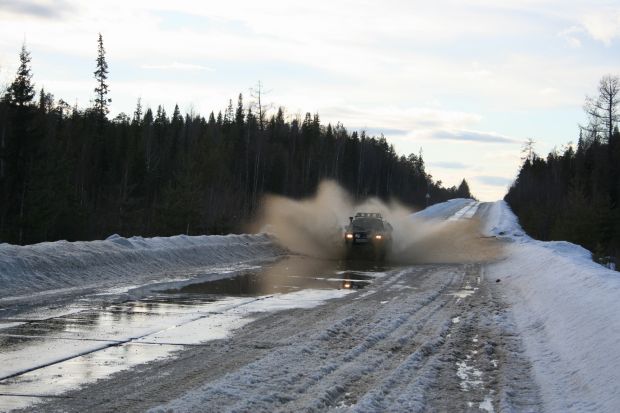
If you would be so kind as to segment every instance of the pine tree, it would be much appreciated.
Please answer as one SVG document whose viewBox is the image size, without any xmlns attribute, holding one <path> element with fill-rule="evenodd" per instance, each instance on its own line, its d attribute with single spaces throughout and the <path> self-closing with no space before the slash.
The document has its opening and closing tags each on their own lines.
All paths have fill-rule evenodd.
<svg viewBox="0 0 620 413">
<path fill-rule="evenodd" d="M 34 85 L 32 82 L 32 75 L 30 65 L 31 59 L 30 54 L 26 48 L 25 44 L 23 44 L 20 54 L 20 64 L 17 72 L 16 77 L 9 87 L 5 96 L 5 100 L 10 104 L 21 107 L 30 105 L 35 95 L 35 90 Z"/>
<path fill-rule="evenodd" d="M 98 55 L 96 61 L 96 68 L 94 75 L 97 82 L 97 86 L 94 90 L 96 95 L 94 103 L 95 103 L 94 110 L 101 118 L 105 118 L 109 112 L 108 104 L 112 101 L 107 96 L 109 92 L 109 88 L 106 82 L 108 77 L 108 65 L 105 58 L 105 50 L 103 45 L 103 41 L 101 33 L 99 33 L 98 42 Z"/>
</svg>

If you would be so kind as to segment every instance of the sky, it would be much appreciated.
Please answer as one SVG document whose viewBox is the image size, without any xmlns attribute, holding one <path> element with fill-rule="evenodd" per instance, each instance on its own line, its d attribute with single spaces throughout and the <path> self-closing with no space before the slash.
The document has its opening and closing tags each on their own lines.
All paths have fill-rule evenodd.
<svg viewBox="0 0 620 413">
<path fill-rule="evenodd" d="M 429 174 L 447 186 L 457 185 L 465 177 L 474 195 L 485 202 L 502 198 L 519 170 L 522 144 L 532 138 L 540 155 L 578 140 L 578 125 L 586 122 L 582 107 L 586 95 L 595 95 L 599 79 L 606 74 L 620 75 L 620 1 L 532 0 L 435 0 L 275 1 L 108 0 L 101 2 L 70 0 L 0 0 L 0 88 L 15 76 L 20 48 L 24 42 L 31 53 L 34 83 L 59 99 L 87 108 L 93 98 L 97 34 L 102 33 L 110 72 L 111 117 L 121 112 L 132 114 L 139 97 L 145 107 L 163 105 L 169 114 L 177 103 L 182 111 L 204 114 L 223 109 L 242 92 L 249 103 L 251 90 L 260 80 L 266 92 L 262 98 L 274 108 L 284 106 L 290 118 L 318 112 L 323 123 L 341 122 L 349 130 L 365 130 L 372 135 L 384 134 L 400 155 L 422 152 Z"/>
</svg>

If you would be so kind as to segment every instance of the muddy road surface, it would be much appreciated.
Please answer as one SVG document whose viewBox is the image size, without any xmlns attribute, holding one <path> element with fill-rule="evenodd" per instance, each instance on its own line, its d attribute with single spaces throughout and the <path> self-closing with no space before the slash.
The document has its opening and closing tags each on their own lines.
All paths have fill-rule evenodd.
<svg viewBox="0 0 620 413">
<path fill-rule="evenodd" d="M 531 364 L 522 357 L 523 349 L 502 296 L 501 283 L 485 279 L 484 264 L 475 262 L 450 264 L 393 265 L 364 262 L 323 261 L 291 256 L 272 264 L 240 269 L 205 279 L 135 288 L 130 294 L 99 300 L 86 298 L 50 311 L 40 310 L 0 317 L 0 411 L 64 411 L 72 412 L 149 411 L 270 411 L 539 411 L 540 395 L 531 378 Z"/>
</svg>

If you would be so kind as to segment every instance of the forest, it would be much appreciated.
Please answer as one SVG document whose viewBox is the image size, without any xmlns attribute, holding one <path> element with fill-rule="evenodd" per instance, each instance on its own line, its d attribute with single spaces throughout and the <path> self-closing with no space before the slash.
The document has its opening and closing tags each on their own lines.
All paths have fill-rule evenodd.
<svg viewBox="0 0 620 413">
<path fill-rule="evenodd" d="M 587 126 L 582 124 L 576 148 L 571 143 L 561 150 L 552 150 L 545 159 L 537 155 L 530 140 L 524 149 L 524 160 L 517 178 L 505 198 L 519 218 L 524 229 L 535 238 L 543 240 L 565 240 L 581 245 L 594 253 L 594 258 L 601 263 L 619 268 L 620 248 L 620 133 L 618 129 L 620 118 L 620 79 L 616 76 L 608 75 L 601 78 L 596 96 L 586 98 L 584 109 L 588 118 Z"/>
<path fill-rule="evenodd" d="M 248 104 L 240 93 L 234 102 L 230 100 L 225 110 L 203 116 L 194 113 L 182 114 L 177 104 L 170 115 L 161 105 L 154 110 L 143 106 L 139 98 L 132 115 L 121 113 L 112 118 L 109 113 L 110 98 L 109 71 L 102 38 L 100 34 L 94 75 L 93 104 L 85 109 L 70 105 L 34 84 L 30 53 L 24 44 L 21 50 L 17 74 L 0 99 L 0 242 L 27 244 L 45 241 L 101 239 L 115 233 L 122 235 L 163 236 L 177 234 L 217 234 L 242 231 L 258 210 L 263 196 L 270 193 L 300 198 L 312 195 L 323 179 L 336 180 L 357 199 L 373 196 L 386 200 L 394 199 L 415 209 L 456 197 L 471 197 L 466 180 L 457 187 L 446 188 L 426 171 L 422 154 L 398 155 L 384 137 L 367 136 L 365 132 L 349 131 L 341 124 L 322 124 L 318 114 L 290 117 L 283 107 L 272 111 L 263 103 L 260 86 Z"/>
</svg>

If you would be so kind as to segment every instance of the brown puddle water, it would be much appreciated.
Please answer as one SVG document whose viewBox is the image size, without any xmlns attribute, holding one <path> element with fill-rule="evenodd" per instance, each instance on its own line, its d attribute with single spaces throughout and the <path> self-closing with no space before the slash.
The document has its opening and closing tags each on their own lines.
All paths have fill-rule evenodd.
<svg viewBox="0 0 620 413">
<path fill-rule="evenodd" d="M 380 275 L 388 268 L 377 263 L 359 261 L 355 262 L 320 260 L 299 256 L 291 256 L 269 267 L 262 268 L 257 271 L 246 271 L 231 277 L 190 284 L 176 288 L 161 291 L 168 294 L 188 294 L 236 296 L 259 296 L 278 293 L 287 293 L 307 289 L 335 289 L 346 288 L 360 289 L 371 283 L 373 279 Z"/>
</svg>

